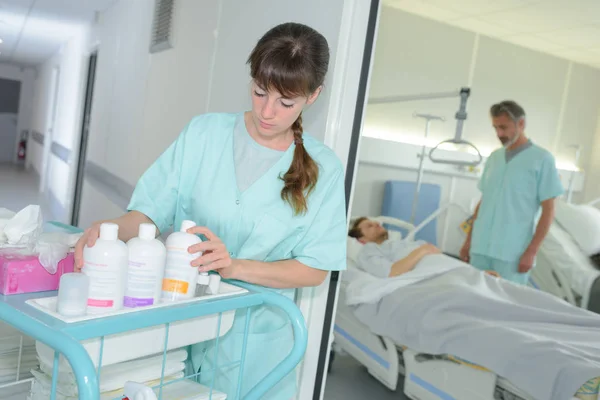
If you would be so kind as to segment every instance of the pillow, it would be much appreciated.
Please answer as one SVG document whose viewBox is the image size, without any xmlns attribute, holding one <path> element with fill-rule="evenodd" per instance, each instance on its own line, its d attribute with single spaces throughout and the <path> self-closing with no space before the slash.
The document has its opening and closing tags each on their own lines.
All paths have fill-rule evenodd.
<svg viewBox="0 0 600 400">
<path fill-rule="evenodd" d="M 398 241 L 402 239 L 402 232 L 400 231 L 389 229 L 388 232 L 389 236 L 389 240 Z"/>
<path fill-rule="evenodd" d="M 369 274 L 359 269 L 355 261 L 349 258 L 347 260 L 347 269 L 341 272 L 342 283 L 349 284 L 355 281 L 363 279 L 368 278 Z"/>
<path fill-rule="evenodd" d="M 555 219 L 572 237 L 586 255 L 589 256 L 600 253 L 600 210 L 592 206 L 586 205 L 577 205 L 569 204 L 563 201 L 557 201 L 556 206 Z"/>
<path fill-rule="evenodd" d="M 363 244 L 358 241 L 357 239 L 351 237 L 347 237 L 347 258 L 355 262 L 356 264 L 358 257 L 358 255 L 363 245 Z"/>
</svg>

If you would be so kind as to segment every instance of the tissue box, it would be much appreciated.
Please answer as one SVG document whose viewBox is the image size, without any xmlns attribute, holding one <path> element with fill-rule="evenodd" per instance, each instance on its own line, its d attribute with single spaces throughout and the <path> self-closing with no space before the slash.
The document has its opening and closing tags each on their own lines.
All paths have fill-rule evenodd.
<svg viewBox="0 0 600 400">
<path fill-rule="evenodd" d="M 50 274 L 41 264 L 36 255 L 24 255 L 14 251 L 4 250 L 0 252 L 0 293 L 4 295 L 10 295 L 37 292 L 58 290 L 59 282 L 60 278 L 64 273 L 73 272 L 74 264 L 74 255 L 71 251 L 58 265 L 56 274 Z"/>
</svg>

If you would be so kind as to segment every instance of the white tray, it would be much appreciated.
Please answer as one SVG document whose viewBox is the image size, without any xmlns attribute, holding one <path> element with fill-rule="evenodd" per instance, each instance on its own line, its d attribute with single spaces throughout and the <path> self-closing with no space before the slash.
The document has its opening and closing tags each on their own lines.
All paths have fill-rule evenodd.
<svg viewBox="0 0 600 400">
<path fill-rule="evenodd" d="M 105 336 L 101 366 L 109 365 L 163 352 L 166 330 L 165 324 L 156 326 Z M 171 323 L 169 329 L 167 351 L 206 341 L 222 336 L 230 330 L 233 324 L 235 309 L 222 313 L 220 329 L 218 336 L 219 313 Z M 182 303 L 196 303 L 212 299 L 225 297 L 247 292 L 247 290 L 221 281 L 219 294 L 205 296 L 175 303 L 166 303 L 132 309 L 125 309 L 104 314 L 72 318 L 64 317 L 56 312 L 56 297 L 27 300 L 27 303 L 46 313 L 66 322 L 73 322 L 97 319 L 117 315 L 130 313 Z M 88 353 L 94 365 L 99 366 L 100 356 L 101 338 L 94 338 L 80 342 Z M 36 347 L 38 354 L 45 359 L 53 360 L 54 354 L 54 349 L 38 341 Z M 60 368 L 70 366 L 61 354 L 60 361 Z"/>
<path fill-rule="evenodd" d="M 132 308 L 125 308 L 100 314 L 88 314 L 81 316 L 74 317 L 64 316 L 57 312 L 57 296 L 40 298 L 27 300 L 26 303 L 66 323 L 71 323 L 104 318 L 119 315 L 166 307 L 174 305 L 194 303 L 236 295 L 249 292 L 246 289 L 223 282 L 219 284 L 219 293 L 215 295 L 208 295 L 175 302 L 159 303 L 154 305 Z"/>
</svg>

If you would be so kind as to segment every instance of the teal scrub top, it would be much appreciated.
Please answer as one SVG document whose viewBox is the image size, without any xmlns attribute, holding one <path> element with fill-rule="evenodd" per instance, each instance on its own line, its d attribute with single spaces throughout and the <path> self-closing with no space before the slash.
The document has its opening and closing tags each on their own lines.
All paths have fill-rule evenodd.
<svg viewBox="0 0 600 400">
<path fill-rule="evenodd" d="M 562 195 L 564 190 L 552 154 L 537 145 L 533 144 L 507 161 L 505 148 L 500 149 L 492 153 L 486 163 L 479 185 L 482 196 L 478 215 L 473 226 L 471 253 L 485 256 L 507 262 L 518 262 L 533 238 L 540 208 L 542 202 Z"/>
<path fill-rule="evenodd" d="M 141 212 L 150 218 L 162 232 L 174 225 L 177 230 L 183 220 L 193 220 L 197 225 L 207 227 L 224 242 L 232 258 L 271 262 L 288 259 L 294 259 L 310 267 L 322 270 L 345 270 L 346 248 L 346 224 L 344 171 L 341 163 L 333 151 L 307 134 L 303 136 L 305 148 L 319 166 L 319 174 L 316 186 L 308 199 L 308 212 L 295 216 L 290 205 L 281 198 L 283 182 L 280 178 L 289 169 L 296 144 L 291 145 L 271 168 L 243 192 L 239 191 L 236 179 L 233 142 L 235 121 L 241 114 L 216 113 L 199 116 L 191 121 L 175 141 L 146 171 L 137 184 L 128 209 Z M 242 395 L 250 389 L 288 354 L 293 340 L 291 326 L 286 316 L 277 310 L 262 306 L 251 310 L 250 332 L 243 375 Z M 196 371 L 201 366 L 203 371 L 240 360 L 245 323 L 246 310 L 238 310 L 231 332 L 220 339 L 218 353 L 211 346 L 196 346 L 191 353 Z M 238 366 L 230 366 L 217 372 L 214 387 L 234 397 L 236 393 Z M 291 374 L 264 398 L 290 398 L 295 393 L 295 375 Z M 295 289 L 275 290 L 293 299 Z M 205 372 L 201 381 L 212 383 Z"/>
</svg>

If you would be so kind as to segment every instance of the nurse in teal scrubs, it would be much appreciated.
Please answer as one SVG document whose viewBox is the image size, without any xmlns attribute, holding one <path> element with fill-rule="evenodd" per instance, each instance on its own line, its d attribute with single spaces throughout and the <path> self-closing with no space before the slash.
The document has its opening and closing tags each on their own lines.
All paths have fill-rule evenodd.
<svg viewBox="0 0 600 400">
<path fill-rule="evenodd" d="M 274 27 L 261 38 L 250 55 L 252 109 L 248 112 L 207 114 L 193 118 L 177 138 L 143 175 L 137 184 L 126 214 L 112 221 L 119 224 L 119 238 L 126 241 L 135 236 L 140 223 L 153 222 L 161 233 L 187 219 L 198 223 L 189 232 L 203 235 L 209 240 L 189 248 L 190 253 L 204 252 L 190 267 L 219 273 L 223 278 L 240 280 L 270 288 L 292 299 L 296 288 L 316 286 L 323 282 L 329 271 L 345 269 L 346 217 L 343 167 L 333 151 L 302 130 L 302 111 L 317 100 L 328 68 L 329 51 L 326 39 L 313 29 L 301 24 L 288 23 Z M 278 310 L 262 306 L 252 309 L 248 344 L 242 382 L 242 396 L 279 363 L 290 351 L 293 341 L 290 323 Z M 220 340 L 218 352 L 211 342 L 193 346 L 192 359 L 195 370 L 201 372 L 201 380 L 209 385 L 213 379 L 211 371 L 218 364 L 214 387 L 234 398 L 237 390 L 239 365 L 220 366 L 240 360 L 246 310 L 237 313 L 232 330 Z M 291 373 L 263 398 L 288 400 L 294 397 L 296 376 Z M 76 250 L 77 266 L 82 266 L 82 247 L 93 245 L 98 235 L 100 221 L 87 230 Z"/>
<path fill-rule="evenodd" d="M 494 151 L 487 160 L 479 186 L 482 193 L 482 198 L 475 211 L 473 227 L 460 252 L 461 258 L 479 269 L 496 271 L 501 277 L 520 284 L 526 284 L 540 246 L 549 229 L 554 218 L 554 199 L 563 194 L 563 188 L 551 153 L 528 140 L 524 134 L 525 122 L 525 110 L 513 101 L 504 101 L 491 107 L 491 116 L 493 125 L 504 148 Z"/>
</svg>

